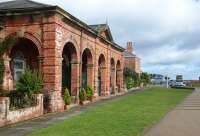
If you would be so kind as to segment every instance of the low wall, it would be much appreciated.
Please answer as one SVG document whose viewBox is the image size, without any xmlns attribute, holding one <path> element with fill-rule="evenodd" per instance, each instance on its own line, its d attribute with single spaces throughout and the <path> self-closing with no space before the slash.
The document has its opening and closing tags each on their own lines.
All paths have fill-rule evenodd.
<svg viewBox="0 0 200 136">
<path fill-rule="evenodd" d="M 37 97 L 38 104 L 35 106 L 27 108 L 17 110 L 13 111 L 11 111 L 9 110 L 9 106 L 10 102 L 9 97 L 0 97 L 0 127 L 7 125 L 13 124 L 18 122 L 30 119 L 43 115 L 43 95 L 41 94 L 40 93 Z"/>
</svg>

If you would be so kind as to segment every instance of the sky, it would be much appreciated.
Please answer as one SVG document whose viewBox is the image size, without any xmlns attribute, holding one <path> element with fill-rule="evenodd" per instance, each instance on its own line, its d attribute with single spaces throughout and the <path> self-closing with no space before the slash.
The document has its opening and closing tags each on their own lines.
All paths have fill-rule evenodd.
<svg viewBox="0 0 200 136">
<path fill-rule="evenodd" d="M 34 0 L 40 2 L 59 6 L 61 7 L 76 17 L 88 24 L 108 23 L 111 29 L 115 42 L 124 47 L 126 47 L 126 42 L 131 41 L 135 43 L 134 51 L 141 59 L 142 71 L 152 73 L 157 73 L 170 76 L 171 78 L 175 78 L 175 75 L 180 74 L 184 76 L 184 79 L 197 79 L 200 75 L 200 19 L 199 15 L 200 11 L 200 2 L 197 0 L 122 0 L 55 0 Z M 5 0 L 0 0 L 1 1 L 7 1 Z"/>
</svg>

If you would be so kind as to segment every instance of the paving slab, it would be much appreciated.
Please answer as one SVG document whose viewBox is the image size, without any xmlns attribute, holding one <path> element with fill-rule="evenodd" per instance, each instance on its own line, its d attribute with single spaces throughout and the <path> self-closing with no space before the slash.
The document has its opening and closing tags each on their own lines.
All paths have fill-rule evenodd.
<svg viewBox="0 0 200 136">
<path fill-rule="evenodd" d="M 197 89 L 190 95 L 180 104 L 173 110 L 170 112 L 158 123 L 144 133 L 144 136 L 200 136 L 200 89 Z"/>
</svg>

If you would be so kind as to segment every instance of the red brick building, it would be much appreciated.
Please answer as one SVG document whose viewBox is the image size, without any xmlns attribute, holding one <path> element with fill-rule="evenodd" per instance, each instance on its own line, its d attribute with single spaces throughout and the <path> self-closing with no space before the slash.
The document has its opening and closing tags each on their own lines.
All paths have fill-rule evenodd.
<svg viewBox="0 0 200 136">
<path fill-rule="evenodd" d="M 128 42 L 127 44 L 127 48 L 124 53 L 125 63 L 125 67 L 129 69 L 134 71 L 139 74 L 141 73 L 141 69 L 140 62 L 141 64 L 140 60 L 141 61 L 139 57 L 138 57 L 133 53 L 134 51 L 134 46 L 132 42 Z"/>
<path fill-rule="evenodd" d="M 50 101 L 49 106 L 50 111 L 58 111 L 63 109 L 63 101 L 61 95 L 61 90 L 66 87 L 69 89 L 74 103 L 78 103 L 78 97 L 80 88 L 87 85 L 92 86 L 95 90 L 95 97 L 106 96 L 122 92 L 124 91 L 123 84 L 123 75 L 124 59 L 123 55 L 124 49 L 118 45 L 113 40 L 112 35 L 108 25 L 104 24 L 90 26 L 78 19 L 59 7 L 38 3 L 28 0 L 17 0 L 8 2 L 0 3 L 0 40 L 6 40 L 7 37 L 13 36 L 17 36 L 18 40 L 13 45 L 4 55 L 5 70 L 3 87 L 7 90 L 13 90 L 15 87 L 15 81 L 17 81 L 21 73 L 23 73 L 25 67 L 29 66 L 31 69 L 41 71 L 44 76 L 44 94 L 49 96 Z"/>
</svg>

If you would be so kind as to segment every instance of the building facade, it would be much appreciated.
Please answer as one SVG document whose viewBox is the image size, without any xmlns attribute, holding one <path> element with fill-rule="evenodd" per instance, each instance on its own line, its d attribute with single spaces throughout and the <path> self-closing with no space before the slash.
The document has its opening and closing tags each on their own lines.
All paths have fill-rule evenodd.
<svg viewBox="0 0 200 136">
<path fill-rule="evenodd" d="M 141 73 L 141 69 L 140 62 L 141 64 L 141 59 L 134 54 L 133 55 L 134 50 L 134 46 L 132 42 L 127 42 L 127 47 L 125 51 L 124 52 L 125 64 L 125 68 L 127 68 L 134 71 L 139 74 Z"/>
<path fill-rule="evenodd" d="M 124 49 L 115 43 L 113 40 L 111 32 L 107 24 L 94 25 L 90 26 L 86 24 L 59 7 L 38 3 L 28 0 L 15 1 L 5 2 L 0 4 L 0 40 L 6 40 L 13 36 L 17 37 L 17 41 L 14 42 L 12 47 L 4 54 L 5 71 L 4 76 L 3 88 L 10 91 L 15 89 L 15 83 L 26 67 L 39 71 L 44 75 L 44 82 L 43 93 L 49 97 L 49 104 L 48 108 L 51 112 L 63 110 L 63 101 L 61 95 L 62 89 L 67 88 L 69 89 L 74 103 L 78 103 L 78 97 L 80 88 L 86 86 L 90 86 L 94 88 L 95 92 L 95 97 L 108 96 L 112 94 L 120 93 L 124 92 L 123 79 L 124 58 L 123 55 Z"/>
</svg>

